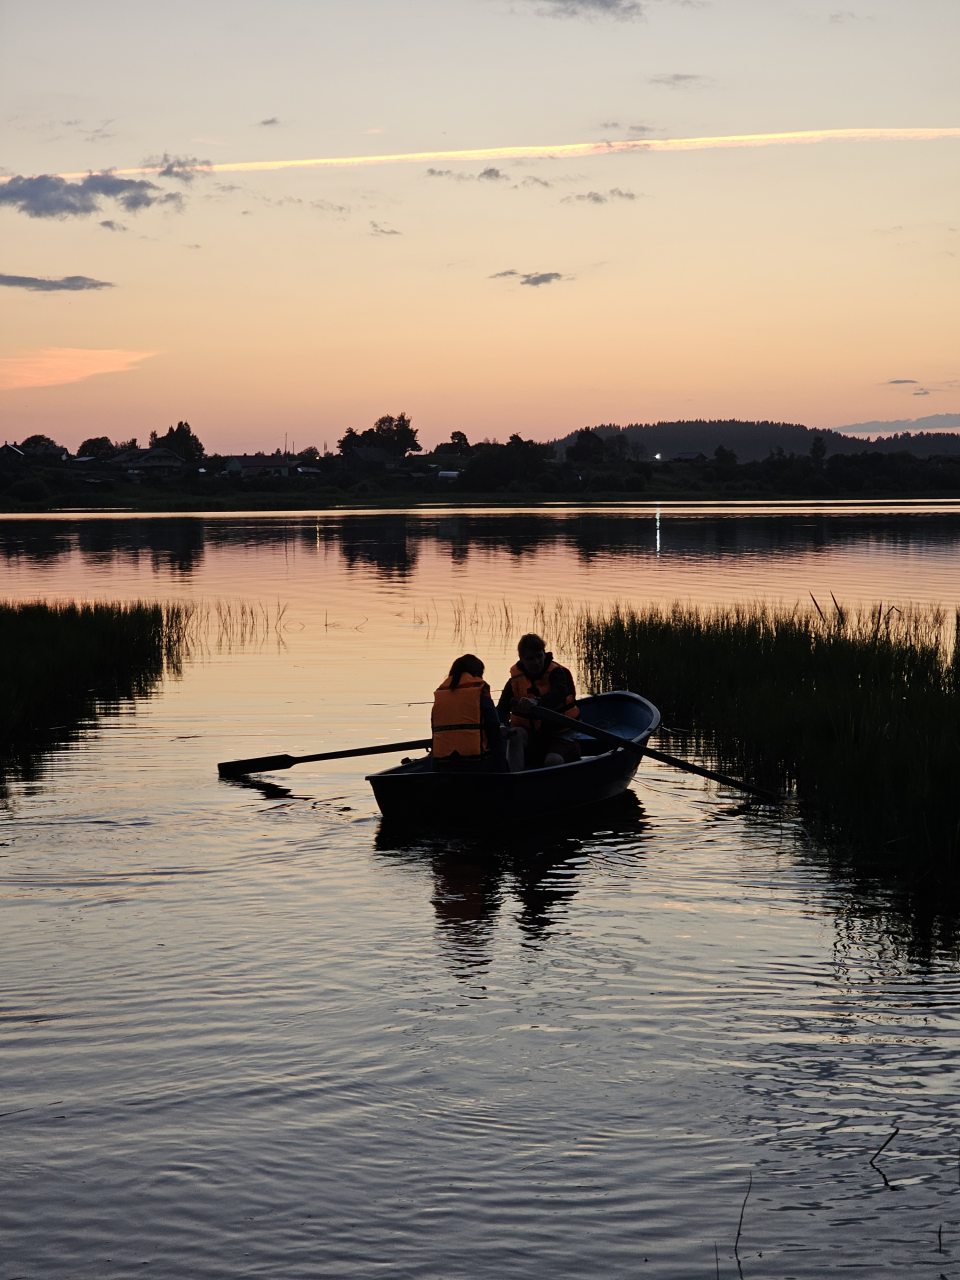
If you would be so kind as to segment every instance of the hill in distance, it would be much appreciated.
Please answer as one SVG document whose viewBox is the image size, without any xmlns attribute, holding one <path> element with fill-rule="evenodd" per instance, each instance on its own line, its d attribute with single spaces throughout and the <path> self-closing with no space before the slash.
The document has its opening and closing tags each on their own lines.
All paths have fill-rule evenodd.
<svg viewBox="0 0 960 1280">
<path fill-rule="evenodd" d="M 914 433 L 960 432 L 960 413 L 944 413 L 913 419 L 889 420 L 877 420 L 843 425 L 834 429 L 845 435 L 864 436 L 887 436 L 897 434 Z"/>
<path fill-rule="evenodd" d="M 686 420 L 629 425 L 603 424 L 588 428 L 603 439 L 622 437 L 626 454 L 640 457 L 652 457 L 659 453 L 666 461 L 680 456 L 702 454 L 710 458 L 719 446 L 732 451 L 740 462 L 761 461 L 780 449 L 784 454 L 808 455 L 816 439 L 822 439 L 827 454 L 906 453 L 923 458 L 934 456 L 960 456 L 960 432 L 943 429 L 951 424 L 960 428 L 960 415 L 945 414 L 929 419 L 920 419 L 908 425 L 920 429 L 896 431 L 873 440 L 832 429 L 812 429 L 803 425 L 768 421 L 719 420 Z M 900 423 L 855 424 L 864 433 L 871 427 L 888 430 Z M 575 432 L 554 442 L 563 450 L 575 441 Z"/>
</svg>

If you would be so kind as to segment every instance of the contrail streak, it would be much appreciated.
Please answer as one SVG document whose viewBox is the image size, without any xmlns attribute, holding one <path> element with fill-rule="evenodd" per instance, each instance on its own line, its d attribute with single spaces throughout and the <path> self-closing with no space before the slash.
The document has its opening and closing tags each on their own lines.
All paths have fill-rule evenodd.
<svg viewBox="0 0 960 1280">
<path fill-rule="evenodd" d="M 669 139 L 638 139 L 546 145 L 542 144 L 454 150 L 293 159 L 243 161 L 197 166 L 200 171 L 221 174 L 276 171 L 294 169 L 329 169 L 424 163 L 451 163 L 459 161 L 503 161 L 525 159 L 571 159 L 638 152 L 677 152 L 812 144 L 834 141 L 924 141 L 960 138 L 960 127 L 933 127 L 929 128 L 852 128 Z M 162 170 L 158 166 L 111 170 L 119 176 L 155 174 Z M 65 179 L 81 179 L 86 173 L 60 174 Z"/>
</svg>

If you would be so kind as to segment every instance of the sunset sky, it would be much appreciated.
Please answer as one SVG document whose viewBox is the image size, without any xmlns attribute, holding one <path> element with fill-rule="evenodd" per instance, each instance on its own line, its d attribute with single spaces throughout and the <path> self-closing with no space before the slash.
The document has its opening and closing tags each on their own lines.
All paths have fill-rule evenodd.
<svg viewBox="0 0 960 1280">
<path fill-rule="evenodd" d="M 408 412 L 427 446 L 461 428 L 472 438 L 555 437 L 589 424 L 697 417 L 767 418 L 829 427 L 960 412 L 960 5 L 954 0 L 853 0 L 853 8 L 795 0 L 356 0 L 192 1 L 0 0 L 3 148 L 0 172 L 1 439 L 44 432 L 71 448 L 90 435 L 140 439 L 186 418 L 211 453 L 326 444 L 386 413 Z"/>
</svg>

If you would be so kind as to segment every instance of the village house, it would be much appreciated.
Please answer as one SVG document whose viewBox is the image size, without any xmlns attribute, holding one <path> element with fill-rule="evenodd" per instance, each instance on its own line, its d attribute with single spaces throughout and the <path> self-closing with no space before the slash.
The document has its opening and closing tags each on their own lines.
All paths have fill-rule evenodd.
<svg viewBox="0 0 960 1280">
<path fill-rule="evenodd" d="M 266 478 L 279 478 L 286 479 L 297 472 L 299 464 L 296 458 L 277 450 L 272 454 L 237 455 L 226 458 L 222 474 L 243 479 L 258 480 Z"/>
</svg>

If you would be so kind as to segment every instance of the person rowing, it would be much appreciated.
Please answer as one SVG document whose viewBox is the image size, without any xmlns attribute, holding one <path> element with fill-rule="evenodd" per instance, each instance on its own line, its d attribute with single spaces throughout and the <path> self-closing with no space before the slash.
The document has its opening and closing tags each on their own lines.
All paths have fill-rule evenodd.
<svg viewBox="0 0 960 1280">
<path fill-rule="evenodd" d="M 485 771 L 501 771 L 507 768 L 500 720 L 488 685 L 483 678 L 485 664 L 474 654 L 464 654 L 454 661 L 446 678 L 435 691 L 431 716 L 432 738 L 431 753 L 435 769 L 467 769 Z"/>
<path fill-rule="evenodd" d="M 518 661 L 511 669 L 497 706 L 497 713 L 501 722 L 510 726 L 507 748 L 507 758 L 511 771 L 570 763 L 581 758 L 580 746 L 571 734 L 579 714 L 573 677 L 569 670 L 556 662 L 539 635 L 527 633 L 518 641 Z M 567 730 L 536 720 L 536 709 L 538 705 L 569 718 L 571 727 Z"/>
</svg>

